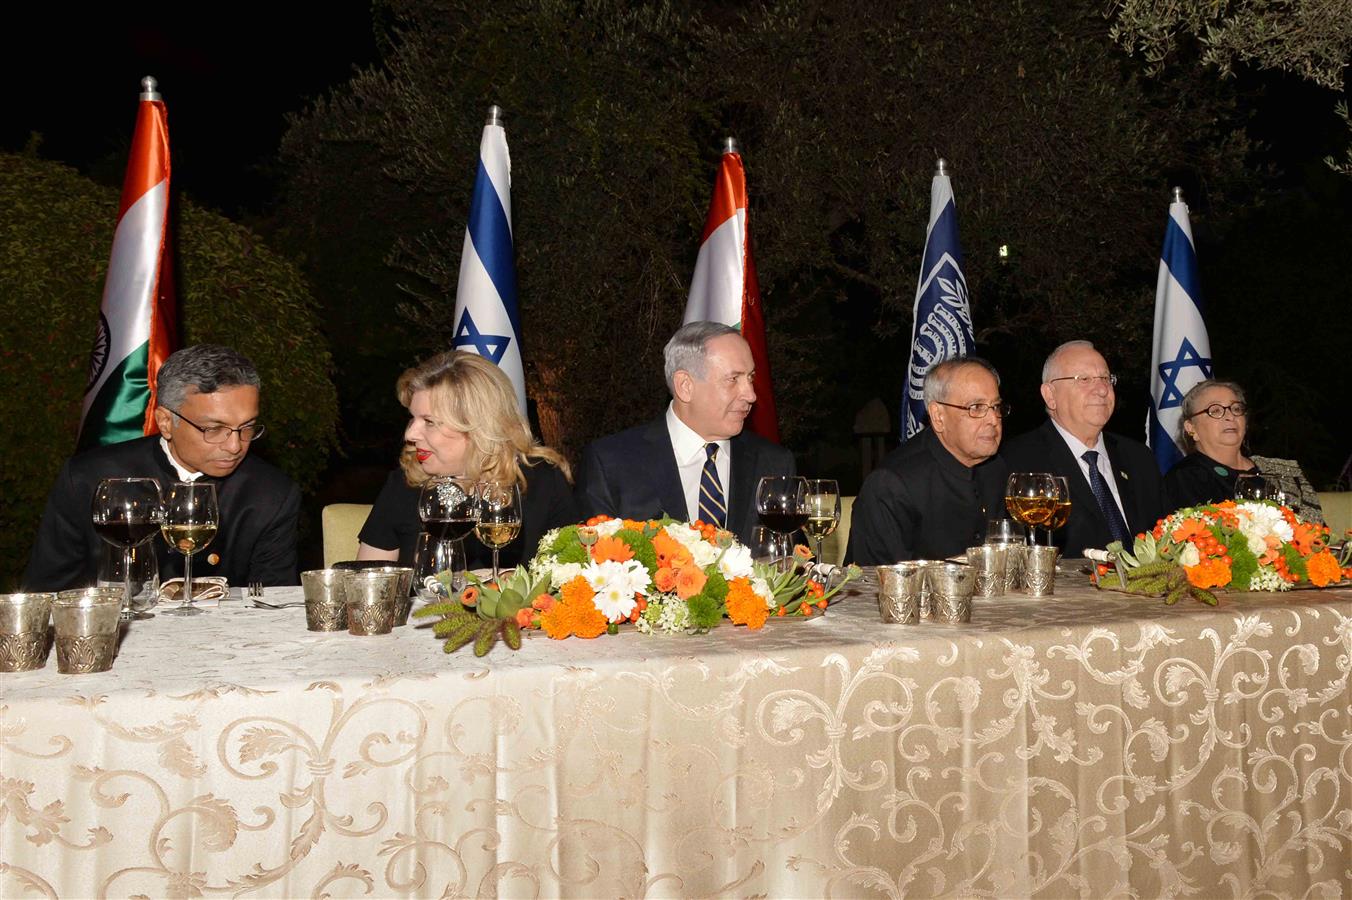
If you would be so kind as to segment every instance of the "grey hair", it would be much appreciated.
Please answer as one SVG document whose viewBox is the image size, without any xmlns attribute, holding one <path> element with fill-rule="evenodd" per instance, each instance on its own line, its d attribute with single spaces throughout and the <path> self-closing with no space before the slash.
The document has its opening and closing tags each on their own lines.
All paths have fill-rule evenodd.
<svg viewBox="0 0 1352 900">
<path fill-rule="evenodd" d="M 1206 379 L 1196 384 L 1186 392 L 1181 402 L 1180 416 L 1177 436 L 1186 455 L 1196 450 L 1196 439 L 1184 426 L 1187 421 L 1203 410 L 1199 406 L 1199 397 L 1207 389 L 1216 387 L 1229 389 L 1235 394 L 1238 402 L 1247 404 L 1245 392 L 1239 384 L 1232 381 L 1213 379 Z"/>
<path fill-rule="evenodd" d="M 182 406 L 190 387 L 201 393 L 214 393 L 224 387 L 246 386 L 261 387 L 261 380 L 252 362 L 237 351 L 221 345 L 200 344 L 174 352 L 157 371 L 157 405 L 174 412 Z"/>
<path fill-rule="evenodd" d="M 983 358 L 975 356 L 966 356 L 943 361 L 932 367 L 925 376 L 923 384 L 923 398 L 926 406 L 936 402 L 943 402 L 947 400 L 952 379 L 963 367 L 971 365 L 981 367 L 993 376 L 998 387 L 1000 383 L 1000 376 L 992 364 Z"/>
<path fill-rule="evenodd" d="M 686 371 L 699 380 L 704 379 L 708 340 L 725 335 L 740 335 L 738 328 L 711 321 L 692 321 L 678 329 L 664 347 L 664 374 L 669 391 L 675 396 L 674 377 L 677 371 Z"/>
<path fill-rule="evenodd" d="M 1044 363 L 1041 377 L 1042 383 L 1049 383 L 1056 363 L 1059 357 L 1069 350 L 1079 348 L 1094 350 L 1094 344 L 1087 340 L 1073 340 L 1062 343 L 1049 354 Z"/>
</svg>

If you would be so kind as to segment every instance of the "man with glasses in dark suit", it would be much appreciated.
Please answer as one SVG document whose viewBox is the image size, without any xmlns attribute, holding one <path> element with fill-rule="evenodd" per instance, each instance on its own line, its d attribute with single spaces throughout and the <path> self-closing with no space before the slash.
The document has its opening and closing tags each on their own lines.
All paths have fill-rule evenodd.
<svg viewBox="0 0 1352 900">
<path fill-rule="evenodd" d="M 225 576 L 233 586 L 259 581 L 266 585 L 297 584 L 296 543 L 300 490 L 285 473 L 248 452 L 265 430 L 259 418 L 260 377 L 250 360 L 228 347 L 203 344 L 173 353 L 158 370 L 155 418 L 160 434 L 90 449 L 66 461 L 49 495 L 23 582 L 27 590 L 58 590 L 94 584 L 103 543 L 92 527 L 91 502 L 97 485 L 103 478 L 154 477 L 164 493 L 173 482 L 206 479 L 216 482 L 221 526 L 210 546 L 194 559 L 194 577 Z M 162 546 L 156 550 L 162 580 L 181 576 L 182 556 Z"/>
<path fill-rule="evenodd" d="M 926 374 L 923 389 L 929 426 L 892 452 L 864 481 L 854 506 L 847 559 L 862 565 L 884 565 L 912 559 L 939 559 L 964 552 L 966 548 L 981 542 L 988 517 L 1002 517 L 1004 489 L 1008 471 L 998 453 L 1009 406 L 1000 396 L 998 372 L 986 361 L 975 356 L 939 362 Z"/>
<path fill-rule="evenodd" d="M 1110 373 L 1106 360 L 1089 341 L 1070 341 L 1054 349 L 1043 365 L 1041 395 L 1049 418 L 1041 426 L 1008 442 L 1003 452 L 1011 471 L 1048 472 L 1068 478 L 1072 503 L 1068 526 L 1053 534 L 1067 557 L 1080 557 L 1086 548 L 1104 548 L 1110 541 L 1121 540 L 1130 548 L 1134 535 L 1152 528 L 1163 511 L 1162 479 L 1152 454 L 1144 444 L 1103 430 L 1114 412 L 1116 376 Z"/>
</svg>

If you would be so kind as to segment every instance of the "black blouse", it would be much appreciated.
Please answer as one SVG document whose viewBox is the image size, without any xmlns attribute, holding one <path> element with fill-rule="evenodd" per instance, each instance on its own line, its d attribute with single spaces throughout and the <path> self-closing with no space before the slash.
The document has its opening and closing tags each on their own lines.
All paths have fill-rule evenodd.
<svg viewBox="0 0 1352 900">
<path fill-rule="evenodd" d="M 1219 463 L 1199 451 L 1195 451 L 1182 459 L 1165 475 L 1163 482 L 1167 511 L 1172 512 L 1182 508 L 1214 503 L 1234 498 L 1237 480 L 1240 475 L 1258 472 L 1256 468 L 1236 469 Z"/>
<path fill-rule="evenodd" d="M 560 469 L 546 462 L 523 466 L 526 482 L 523 492 L 522 528 L 517 537 L 500 551 L 500 564 L 505 568 L 513 567 L 535 556 L 540 538 L 550 529 L 579 522 L 571 486 Z M 359 541 L 373 547 L 386 550 L 398 549 L 400 565 L 412 565 L 418 535 L 422 529 L 417 509 L 419 489 L 408 485 L 401 470 L 396 469 L 389 476 L 359 534 Z M 484 568 L 491 565 L 491 551 L 471 535 L 464 542 L 470 568 Z"/>
</svg>

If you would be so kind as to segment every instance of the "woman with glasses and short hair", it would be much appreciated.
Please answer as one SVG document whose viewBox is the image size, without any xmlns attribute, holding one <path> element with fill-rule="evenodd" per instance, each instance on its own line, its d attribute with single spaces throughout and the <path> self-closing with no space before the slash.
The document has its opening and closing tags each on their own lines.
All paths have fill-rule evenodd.
<svg viewBox="0 0 1352 900">
<path fill-rule="evenodd" d="M 1235 382 L 1208 379 L 1197 384 L 1187 392 L 1182 401 L 1179 440 L 1187 455 L 1176 464 L 1164 478 L 1165 499 L 1170 510 L 1233 499 L 1239 475 L 1259 474 L 1284 495 L 1286 501 L 1298 516 L 1307 521 L 1324 522 L 1318 496 L 1294 460 L 1248 455 L 1245 448 L 1249 411 L 1243 389 Z"/>
</svg>

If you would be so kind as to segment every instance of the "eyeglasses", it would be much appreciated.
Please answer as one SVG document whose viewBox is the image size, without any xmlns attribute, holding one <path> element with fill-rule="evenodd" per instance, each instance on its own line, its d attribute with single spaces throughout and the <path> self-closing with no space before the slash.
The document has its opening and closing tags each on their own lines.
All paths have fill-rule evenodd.
<svg viewBox="0 0 1352 900">
<path fill-rule="evenodd" d="M 1077 387 L 1088 387 L 1100 384 L 1105 384 L 1109 386 L 1115 386 L 1118 381 L 1118 377 L 1115 373 L 1105 375 L 1079 375 L 1065 376 L 1049 379 L 1049 383 L 1054 383 L 1060 381 L 1074 381 Z"/>
<path fill-rule="evenodd" d="M 212 444 L 222 444 L 228 441 L 230 434 L 237 434 L 242 443 L 249 443 L 261 437 L 265 432 L 265 426 L 258 423 L 247 424 L 234 429 L 224 425 L 202 426 L 192 421 L 176 410 L 170 410 L 183 421 L 195 428 L 201 433 L 205 442 Z"/>
<path fill-rule="evenodd" d="M 998 418 L 1005 418 L 1011 414 L 1012 408 L 1009 403 L 1003 402 L 994 405 L 979 402 L 966 405 L 953 404 L 940 401 L 933 401 L 940 405 L 958 409 L 964 409 L 970 418 L 977 419 L 985 418 L 989 412 L 993 411 Z"/>
<path fill-rule="evenodd" d="M 1190 415 L 1189 418 L 1204 414 L 1214 419 L 1222 419 L 1228 410 L 1236 419 L 1247 415 L 1247 404 L 1237 401 L 1228 405 L 1213 403 L 1204 409 Z"/>
</svg>

